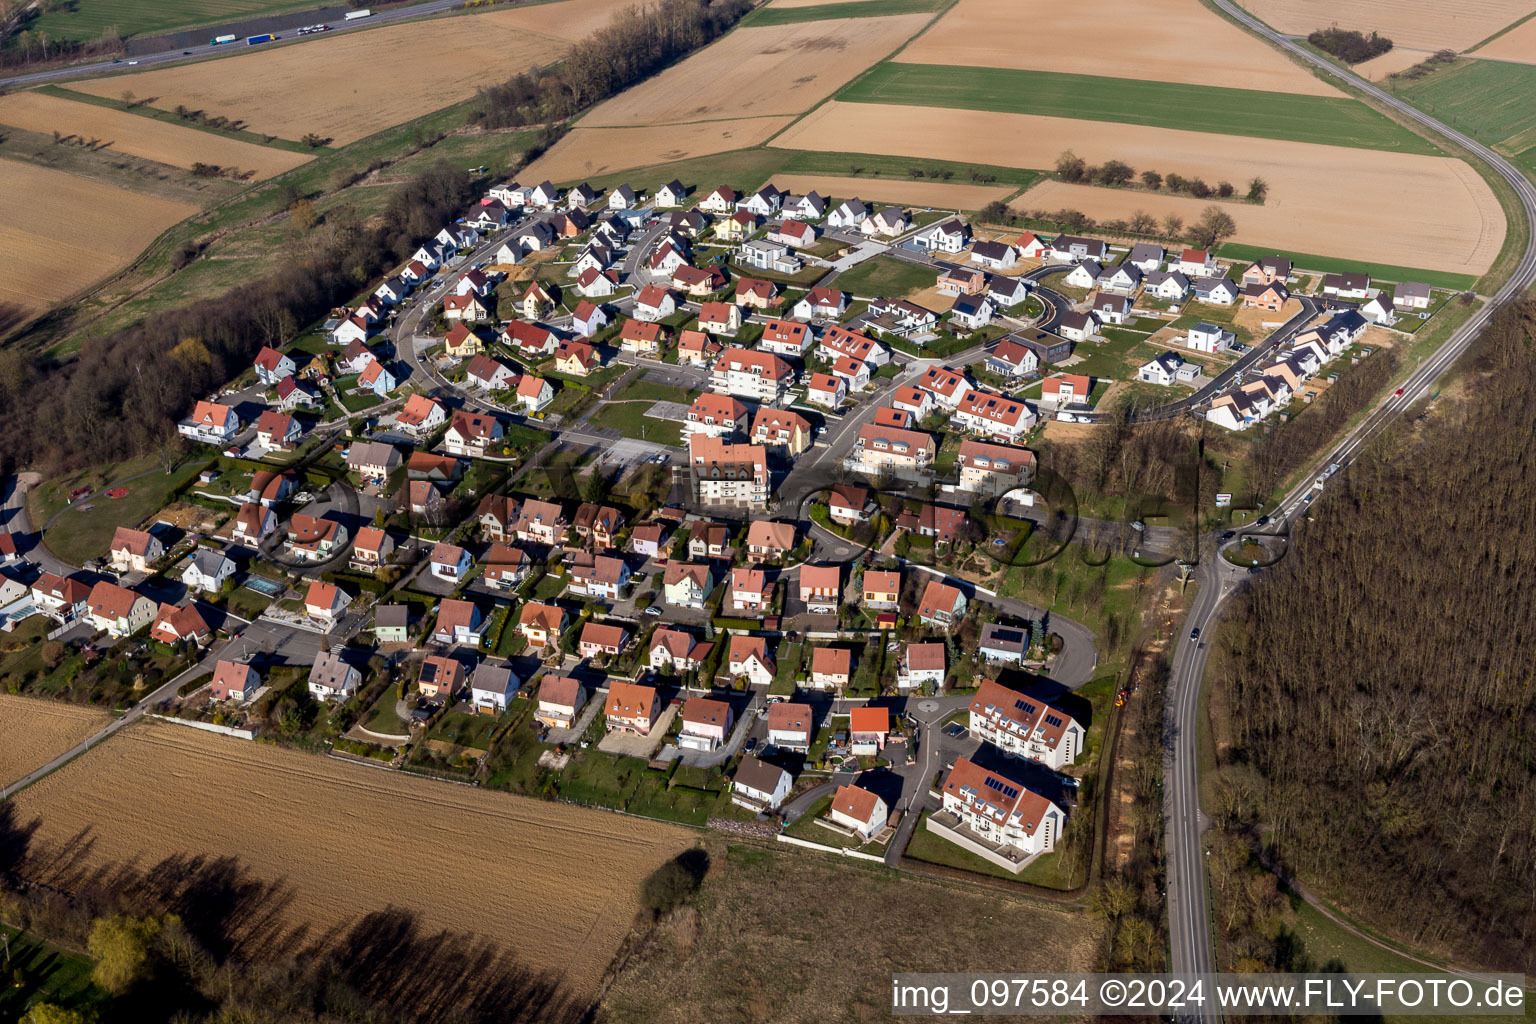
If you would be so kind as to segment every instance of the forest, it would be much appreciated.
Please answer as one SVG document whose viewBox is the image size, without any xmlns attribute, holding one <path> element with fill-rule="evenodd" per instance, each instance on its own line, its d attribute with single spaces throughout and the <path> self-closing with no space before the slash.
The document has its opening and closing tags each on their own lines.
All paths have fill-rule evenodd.
<svg viewBox="0 0 1536 1024">
<path fill-rule="evenodd" d="M 343 208 L 308 226 L 310 256 L 218 297 L 179 309 L 87 344 L 76 361 L 36 363 L 16 348 L 0 349 L 0 472 L 25 464 L 51 472 L 79 464 L 118 461 L 153 451 L 175 433 L 175 424 L 203 396 L 244 371 L 263 345 L 280 345 L 340 303 L 350 302 L 381 270 L 407 257 L 422 240 L 460 213 L 471 200 L 472 183 L 465 170 L 440 162 L 394 193 L 382 215 L 364 221 Z"/>
<path fill-rule="evenodd" d="M 654 6 L 625 8 L 606 26 L 576 45 L 562 62 L 553 68 L 535 69 L 483 91 L 472 115 L 473 122 L 489 130 L 563 120 L 659 71 L 681 57 L 719 37 L 751 9 L 751 0 L 662 0 Z"/>
<path fill-rule="evenodd" d="M 1473 965 L 1529 973 L 1536 964 L 1536 701 L 1529 651 L 1536 638 L 1536 519 L 1536 475 L 1530 397 L 1536 387 L 1536 303 L 1526 301 L 1502 309 L 1458 368 L 1459 378 L 1422 425 L 1404 423 L 1357 459 L 1296 532 L 1296 552 L 1269 572 L 1265 585 L 1248 590 L 1221 637 L 1224 666 L 1213 671 L 1216 700 L 1230 720 L 1230 741 L 1217 820 L 1225 831 L 1267 848 L 1263 858 L 1378 931 Z M 1284 959 L 1249 946 L 1247 954 L 1261 962 Z M 1213 863 L 1213 887 L 1224 888 Z"/>
</svg>

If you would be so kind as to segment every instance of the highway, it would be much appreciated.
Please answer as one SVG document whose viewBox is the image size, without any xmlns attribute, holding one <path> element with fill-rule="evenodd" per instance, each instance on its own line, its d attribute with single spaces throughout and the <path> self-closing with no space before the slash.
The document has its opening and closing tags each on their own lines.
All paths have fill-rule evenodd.
<svg viewBox="0 0 1536 1024">
<path fill-rule="evenodd" d="M 135 57 L 68 65 L 32 73 L 0 78 L 0 85 L 13 86 L 48 82 L 100 73 L 122 73 L 137 68 L 202 57 L 231 55 L 251 51 L 242 38 L 234 42 L 220 45 L 201 44 L 189 48 L 181 47 Z M 282 42 L 315 40 L 334 37 L 338 32 L 370 28 L 383 24 L 461 9 L 464 0 L 430 0 L 425 3 L 374 13 L 370 17 L 349 21 L 339 20 L 315 23 L 331 25 L 331 31 L 301 36 L 295 35 L 296 29 L 285 29 L 278 32 Z M 219 30 L 215 26 L 208 31 L 214 33 Z"/>
<path fill-rule="evenodd" d="M 1164 785 L 1171 972 L 1177 975 L 1215 970 L 1202 837 L 1204 824 L 1199 812 L 1197 735 L 1200 684 L 1207 656 L 1205 645 L 1185 634 L 1176 648 L 1166 697 Z M 1536 190 L 1513 165 L 1489 148 L 1443 124 L 1270 29 L 1227 0 L 1213 0 L 1224 13 L 1279 48 L 1349 83 L 1375 100 L 1475 154 L 1513 187 L 1523 207 L 1529 243 L 1512 276 L 1487 303 L 1408 376 L 1399 392 L 1385 398 L 1280 500 L 1274 513 L 1281 525 L 1302 511 L 1316 475 L 1331 463 L 1343 467 L 1383 428 L 1412 406 L 1476 339 L 1496 307 L 1526 291 L 1536 280 Z M 1250 579 L 1225 563 L 1208 542 L 1197 575 L 1200 588 L 1187 625 L 1204 634 L 1220 614 L 1228 598 Z M 1205 1012 L 1191 1011 L 1189 1017 L 1205 1016 Z"/>
</svg>

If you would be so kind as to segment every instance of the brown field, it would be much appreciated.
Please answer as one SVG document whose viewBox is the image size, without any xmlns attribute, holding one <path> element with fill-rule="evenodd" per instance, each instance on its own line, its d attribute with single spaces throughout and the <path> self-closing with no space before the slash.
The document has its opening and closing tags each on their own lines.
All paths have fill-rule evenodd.
<svg viewBox="0 0 1536 1024">
<path fill-rule="evenodd" d="M 1433 55 L 1432 51 L 1419 50 L 1393 46 L 1392 50 L 1380 56 L 1353 66 L 1350 70 L 1371 81 L 1380 81 L 1395 73 L 1406 69 L 1424 61 Z"/>
<path fill-rule="evenodd" d="M 1239 183 L 1261 175 L 1271 187 L 1263 206 L 1232 204 L 1240 239 L 1313 253 L 1326 236 L 1328 255 L 1475 274 L 1487 271 L 1504 239 L 1505 221 L 1496 196 L 1470 166 L 1447 158 L 1016 114 L 948 110 L 937 118 L 931 108 L 846 103 L 825 103 L 773 141 L 784 148 L 873 153 L 974 161 L 1014 167 L 1049 167 L 1063 150 L 1071 149 L 1091 163 L 1119 157 L 1134 166 Z M 1189 221 L 1203 209 L 1207 201 L 1047 182 L 1034 187 L 1012 205 L 1032 209 L 1078 208 L 1096 217 L 1115 218 L 1143 208 L 1155 213 L 1177 212 Z"/>
<path fill-rule="evenodd" d="M 1098 0 L 1094 3 L 1058 5 L 1046 0 L 961 0 L 895 59 L 912 63 L 1009 68 L 1330 96 L 1340 95 L 1339 91 L 1195 0 L 1163 0 L 1154 4 L 1133 0 Z"/>
<path fill-rule="evenodd" d="M 255 179 L 264 179 L 308 162 L 312 157 L 305 154 L 262 146 L 117 110 L 33 92 L 23 92 L 0 97 L 0 123 L 45 134 L 57 131 L 65 135 L 75 134 L 90 139 L 102 139 L 111 150 L 173 166 L 188 168 L 196 162 L 255 172 Z"/>
<path fill-rule="evenodd" d="M 129 729 L 16 797 L 17 821 L 39 823 L 22 869 L 25 875 L 70 890 L 93 872 L 135 866 L 142 870 L 175 856 L 233 857 L 255 878 L 287 890 L 277 917 L 243 920 L 233 940 L 252 943 L 275 927 L 307 927 L 310 938 L 339 934 L 370 913 L 392 906 L 412 911 L 425 935 L 441 930 L 492 940 L 533 970 L 555 972 L 574 996 L 589 998 L 633 920 L 638 884 L 653 868 L 693 843 L 685 829 L 616 815 L 434 782 L 267 745 L 230 739 L 148 720 Z M 88 831 L 92 841 L 83 848 L 75 838 Z"/>
<path fill-rule="evenodd" d="M 41 311 L 124 267 L 166 228 L 198 211 L 196 206 L 142 195 L 54 170 L 10 161 L 0 161 L 0 249 L 11 257 L 10 271 L 0 281 L 0 302 L 14 303 L 29 311 Z M 91 219 L 89 225 L 77 222 L 80 210 L 111 211 L 111 215 Z"/>
<path fill-rule="evenodd" d="M 1536 18 L 1517 26 L 1476 52 L 1477 56 L 1527 63 L 1536 63 Z"/>
<path fill-rule="evenodd" d="M 900 179 L 865 177 L 845 177 L 804 174 L 781 175 L 771 177 L 775 186 L 785 191 L 801 194 L 814 189 L 825 197 L 847 198 L 857 196 L 867 201 L 897 203 L 907 205 L 964 210 L 979 210 L 991 201 L 1004 198 L 1018 190 L 1013 186 L 995 186 L 937 183 Z"/>
<path fill-rule="evenodd" d="M 47 763 L 97 731 L 110 721 L 111 716 L 102 710 L 50 701 L 0 694 L 0 785 L 6 785 Z"/>
<path fill-rule="evenodd" d="M 1247 0 L 1242 6 L 1280 32 L 1304 35 L 1333 24 L 1367 33 L 1375 31 L 1391 38 L 1395 44 L 1411 48 L 1434 50 L 1444 47 L 1462 50 L 1489 36 L 1531 11 L 1530 0 L 1463 0 L 1457 3 L 1446 3 L 1442 0 Z"/>
<path fill-rule="evenodd" d="M 670 124 L 804 112 L 902 44 L 932 18 L 929 13 L 897 16 L 805 22 L 778 26 L 738 29 L 659 75 L 603 103 L 579 122 L 582 127 L 603 127 Z"/>
<path fill-rule="evenodd" d="M 890 975 L 894 972 L 994 971 L 1077 972 L 1092 970 L 1102 925 L 1085 912 L 1062 910 L 994 893 L 947 885 L 810 852 L 711 843 L 711 866 L 696 904 L 667 918 L 625 965 L 603 1000 L 596 1019 L 603 1024 L 738 1024 L 891 1020 Z"/>
<path fill-rule="evenodd" d="M 644 127 L 592 128 L 576 127 L 520 173 L 524 180 L 573 181 L 583 177 L 702 156 L 761 145 L 793 120 L 792 116 L 781 116 Z"/>
<path fill-rule="evenodd" d="M 503 80 L 529 68 L 558 60 L 573 39 L 589 32 L 627 4 L 621 0 L 568 0 L 559 3 L 391 26 L 200 63 L 81 83 L 76 88 L 98 95 L 118 97 L 125 88 L 167 110 L 180 104 L 244 121 L 254 130 L 292 140 L 313 132 L 344 144 L 473 96 L 479 87 Z M 428 76 L 414 81 L 401 78 L 402 69 L 417 69 Z"/>
</svg>

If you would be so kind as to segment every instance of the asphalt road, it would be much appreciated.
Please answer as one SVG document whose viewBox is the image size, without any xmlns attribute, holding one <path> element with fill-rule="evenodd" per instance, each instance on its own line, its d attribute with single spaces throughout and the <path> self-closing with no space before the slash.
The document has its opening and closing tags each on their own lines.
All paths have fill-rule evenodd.
<svg viewBox="0 0 1536 1024">
<path fill-rule="evenodd" d="M 1186 633 L 1176 649 L 1167 695 L 1166 730 L 1169 740 L 1165 755 L 1165 842 L 1168 858 L 1168 903 L 1172 973 L 1179 974 L 1214 970 L 1208 891 L 1203 865 L 1202 820 L 1199 812 L 1196 737 L 1199 691 L 1207 650 Z M 1536 280 L 1536 189 L 1501 155 L 1274 32 L 1227 0 L 1214 0 L 1222 12 L 1284 50 L 1345 81 L 1386 106 L 1475 153 L 1513 187 L 1523 207 L 1530 241 L 1511 278 L 1482 309 L 1409 375 L 1400 392 L 1383 400 L 1278 503 L 1277 514 L 1288 519 L 1303 510 L 1316 473 L 1332 463 L 1343 467 L 1380 430 L 1413 405 L 1476 339 L 1497 306 L 1527 290 Z M 1188 624 L 1204 633 L 1219 614 L 1228 597 L 1245 583 L 1235 582 L 1235 575 L 1207 543 L 1198 573 L 1200 588 Z M 1191 1012 L 1189 1018 L 1205 1016 L 1207 1012 Z"/>
<path fill-rule="evenodd" d="M 0 83 L 9 86 L 49 82 L 101 73 L 120 73 L 166 63 L 215 55 L 222 56 L 248 52 L 251 48 L 241 39 L 234 42 L 217 46 L 205 44 L 188 48 L 179 47 L 116 61 L 105 60 L 73 65 L 0 79 Z M 441 13 L 462 7 L 463 0 L 430 0 L 430 2 L 389 11 L 380 11 L 367 18 L 350 21 L 338 20 L 322 23 L 331 25 L 332 31 L 302 36 L 294 35 L 295 30 L 279 31 L 283 45 L 291 41 L 302 42 L 335 37 L 337 33 L 369 28 L 388 23 Z"/>
</svg>

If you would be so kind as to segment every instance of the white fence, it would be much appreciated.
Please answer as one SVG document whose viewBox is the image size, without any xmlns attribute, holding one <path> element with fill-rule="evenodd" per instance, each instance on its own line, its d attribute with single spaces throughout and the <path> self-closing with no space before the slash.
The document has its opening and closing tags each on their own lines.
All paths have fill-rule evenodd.
<svg viewBox="0 0 1536 1024">
<path fill-rule="evenodd" d="M 152 714 L 151 717 L 174 724 L 180 725 L 241 739 L 252 740 L 256 739 L 256 731 L 252 729 L 241 729 L 205 722 L 181 719 L 176 717 L 157 714 Z"/>
<path fill-rule="evenodd" d="M 876 863 L 884 863 L 884 857 L 861 853 L 847 848 L 836 848 L 803 840 L 785 835 L 780 834 L 775 838 L 779 841 L 800 847 L 841 856 L 855 858 Z"/>
</svg>

